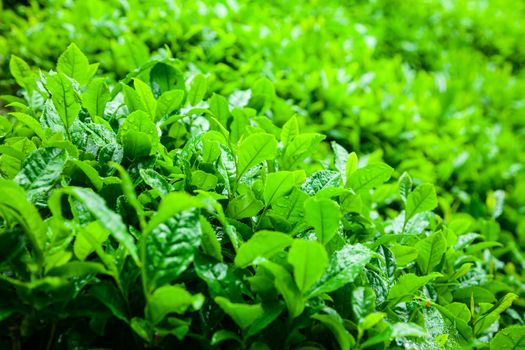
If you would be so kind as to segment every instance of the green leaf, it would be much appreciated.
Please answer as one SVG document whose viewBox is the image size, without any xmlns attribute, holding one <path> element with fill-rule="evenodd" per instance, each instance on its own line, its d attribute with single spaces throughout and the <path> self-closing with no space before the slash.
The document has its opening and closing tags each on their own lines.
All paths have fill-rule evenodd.
<svg viewBox="0 0 525 350">
<path fill-rule="evenodd" d="M 61 120 L 66 130 L 68 130 L 76 119 L 81 109 L 80 99 L 74 89 L 71 81 L 62 73 L 56 73 L 58 74 L 47 76 L 47 88 L 51 94 L 52 101 Z"/>
<path fill-rule="evenodd" d="M 136 247 L 133 238 L 129 233 L 125 225 L 122 220 L 121 216 L 115 213 L 108 208 L 103 198 L 92 191 L 84 188 L 73 187 L 60 190 L 64 192 L 72 195 L 80 201 L 86 208 L 99 222 L 104 229 L 108 230 L 111 234 L 127 251 L 131 256 L 137 265 L 140 266 L 140 262 L 138 256 Z M 62 216 L 61 213 L 54 213 L 55 215 Z"/>
<path fill-rule="evenodd" d="M 29 66 L 22 58 L 12 55 L 9 64 L 9 68 L 12 76 L 14 77 L 17 84 L 26 90 L 29 91 L 36 89 L 36 84 L 34 76 Z"/>
<path fill-rule="evenodd" d="M 343 180 L 343 183 L 346 183 L 346 179 L 347 175 L 346 172 L 347 162 L 349 155 L 345 148 L 340 145 L 334 141 L 332 141 L 331 144 L 334 154 L 334 161 L 336 169 L 339 171 Z"/>
<path fill-rule="evenodd" d="M 295 115 L 294 115 L 284 124 L 281 131 L 280 136 L 282 142 L 285 147 L 291 142 L 293 138 L 299 134 L 299 127 L 297 119 Z"/>
<path fill-rule="evenodd" d="M 364 320 L 367 315 L 371 314 L 375 311 L 376 303 L 376 297 L 374 292 L 371 288 L 367 287 L 357 287 L 352 293 L 352 309 L 357 317 L 360 323 Z"/>
<path fill-rule="evenodd" d="M 19 112 L 12 112 L 8 114 L 14 117 L 19 121 L 31 129 L 39 138 L 43 139 L 45 138 L 43 129 L 41 125 L 38 120 L 37 120 L 31 116 L 25 113 Z"/>
<path fill-rule="evenodd" d="M 412 273 L 406 274 L 400 277 L 396 283 L 391 289 L 388 296 L 388 299 L 391 305 L 395 305 L 403 301 L 408 301 L 412 299 L 414 293 L 418 291 L 422 287 L 432 280 L 442 275 L 436 272 L 428 275 L 419 277 Z"/>
<path fill-rule="evenodd" d="M 219 296 L 228 297 L 230 301 L 239 302 L 243 300 L 241 292 L 242 293 L 244 288 L 242 280 L 233 273 L 234 267 L 228 264 L 217 261 L 202 254 L 196 254 L 194 264 L 196 273 L 207 285 L 211 296 L 215 297 Z"/>
<path fill-rule="evenodd" d="M 171 185 L 169 184 L 163 176 L 152 169 L 140 169 L 139 172 L 142 179 L 145 183 L 151 187 L 156 190 L 162 195 L 167 195 L 172 189 Z"/>
<path fill-rule="evenodd" d="M 410 246 L 398 245 L 391 245 L 390 248 L 394 255 L 397 266 L 402 267 L 406 266 L 413 261 L 418 257 L 418 249 Z"/>
<path fill-rule="evenodd" d="M 304 133 L 296 136 L 290 141 L 286 147 L 283 157 L 283 169 L 288 169 L 292 168 L 316 150 L 320 143 L 326 138 L 324 135 L 316 133 Z"/>
<path fill-rule="evenodd" d="M 0 197 L 0 211 L 5 213 L 6 209 L 10 213 L 16 214 L 14 218 L 23 228 L 27 235 L 31 243 L 37 259 L 42 261 L 43 257 L 42 253 L 46 240 L 47 242 L 47 226 L 43 221 L 37 209 L 26 199 L 26 195 L 23 189 L 14 182 L 10 180 L 0 179 L 0 193 L 2 194 Z"/>
<path fill-rule="evenodd" d="M 13 180 L 26 190 L 26 195 L 29 200 L 34 203 L 44 199 L 48 192 L 58 180 L 64 168 L 68 156 L 64 150 L 57 148 L 40 148 L 33 152 L 25 159 L 19 172 Z"/>
<path fill-rule="evenodd" d="M 267 176 L 263 192 L 263 198 L 267 206 L 276 200 L 286 195 L 293 189 L 294 185 L 294 181 L 293 173 L 286 171 L 281 171 L 279 172 L 271 173 Z"/>
<path fill-rule="evenodd" d="M 425 274 L 429 274 L 440 262 L 447 249 L 447 242 L 443 235 L 442 231 L 438 231 L 430 236 L 416 243 L 414 247 L 418 250 L 417 263 L 421 271 Z"/>
<path fill-rule="evenodd" d="M 324 326 L 330 330 L 336 339 L 338 343 L 341 350 L 349 350 L 355 343 L 355 341 L 351 334 L 345 329 L 342 319 L 331 314 L 315 314 L 310 317 L 321 322 Z"/>
<path fill-rule="evenodd" d="M 180 212 L 161 222 L 153 227 L 152 222 L 158 222 L 154 219 L 151 220 L 146 229 L 142 239 L 142 247 L 141 256 L 144 271 L 142 276 L 146 294 L 149 293 L 157 287 L 173 282 L 193 261 L 194 255 L 200 245 L 202 235 L 198 210 L 193 209 Z"/>
<path fill-rule="evenodd" d="M 303 312 L 305 305 L 302 295 L 289 272 L 282 266 L 273 262 L 266 260 L 261 261 L 257 264 L 268 270 L 273 275 L 275 288 L 282 295 L 284 299 L 291 317 L 294 318 L 299 316 Z"/>
<path fill-rule="evenodd" d="M 190 89 L 188 92 L 188 101 L 191 106 L 195 106 L 202 100 L 205 95 L 207 91 L 207 80 L 205 76 L 201 74 L 197 74 L 192 80 L 190 85 Z"/>
<path fill-rule="evenodd" d="M 357 170 L 358 162 L 358 158 L 355 152 L 351 152 L 348 157 L 346 163 L 346 177 L 347 181 L 345 183 L 346 187 L 349 187 L 349 183 L 348 181 L 353 173 Z"/>
<path fill-rule="evenodd" d="M 314 227 L 316 236 L 321 243 L 324 244 L 328 243 L 334 236 L 337 232 L 339 226 L 340 214 L 340 209 L 337 203 L 327 198 L 317 198 L 313 197 L 308 199 L 304 202 L 304 210 L 305 220 L 307 224 Z"/>
<path fill-rule="evenodd" d="M 232 303 L 227 299 L 223 297 L 217 297 L 213 300 L 221 307 L 225 313 L 229 315 L 240 328 L 244 330 L 250 326 L 258 318 L 264 314 L 264 310 L 260 304 L 253 304 L 253 305 L 238 303 Z"/>
<path fill-rule="evenodd" d="M 96 78 L 89 84 L 88 88 L 82 95 L 82 103 L 92 117 L 98 116 L 103 117 L 105 113 L 105 109 L 107 104 L 111 99 L 110 93 L 107 85 L 104 78 Z"/>
<path fill-rule="evenodd" d="M 184 91 L 185 87 L 184 78 L 182 73 L 176 68 L 171 65 L 161 62 L 157 62 L 153 67 L 150 72 L 150 84 L 153 92 L 156 97 L 160 96 L 168 91 L 176 89 Z"/>
<path fill-rule="evenodd" d="M 283 233 L 268 231 L 258 231 L 248 241 L 241 245 L 234 260 L 236 265 L 240 267 L 245 267 L 253 263 L 256 258 L 261 257 L 268 258 L 292 244 L 293 240 L 291 237 Z"/>
<path fill-rule="evenodd" d="M 90 65 L 87 58 L 75 44 L 71 43 L 65 51 L 59 56 L 57 66 L 57 71 L 64 74 L 77 81 L 81 86 L 87 85 L 87 84 L 91 78 L 96 72 L 98 64 Z"/>
<path fill-rule="evenodd" d="M 311 297 L 319 295 L 323 293 L 328 293 L 336 290 L 348 283 L 352 282 L 363 272 L 365 265 L 369 262 L 373 255 L 372 251 L 360 244 L 354 245 L 346 245 L 341 249 L 335 252 L 331 255 L 328 267 L 319 281 L 308 291 L 307 296 Z"/>
<path fill-rule="evenodd" d="M 201 170 L 196 170 L 191 172 L 191 180 L 192 184 L 202 190 L 212 190 L 216 187 L 218 182 L 218 178 L 215 175 L 207 173 Z"/>
<path fill-rule="evenodd" d="M 87 235 L 90 234 L 97 244 L 100 245 L 107 240 L 110 234 L 110 231 L 104 228 L 99 221 L 95 221 L 88 224 L 85 228 L 85 230 L 80 231 L 77 235 L 74 242 L 73 249 L 75 255 L 79 260 L 83 261 L 92 253 L 96 250 L 96 246 L 93 246 L 90 239 Z"/>
<path fill-rule="evenodd" d="M 525 350 L 525 326 L 514 325 L 506 328 L 498 332 L 493 339 L 490 344 L 491 349 L 506 350 Z"/>
<path fill-rule="evenodd" d="M 406 207 L 405 222 L 407 222 L 413 217 L 417 214 L 427 211 L 433 210 L 437 205 L 437 199 L 435 189 L 432 184 L 421 184 L 412 192 L 407 196 Z"/>
<path fill-rule="evenodd" d="M 212 112 L 219 121 L 224 127 L 228 127 L 228 120 L 230 115 L 229 106 L 228 100 L 224 97 L 220 95 L 213 93 L 211 97 L 208 101 L 209 107 Z"/>
<path fill-rule="evenodd" d="M 249 169 L 263 161 L 275 158 L 277 151 L 277 142 L 274 136 L 270 134 L 260 133 L 253 134 L 245 138 L 241 143 L 238 150 L 237 173 L 237 178 L 240 179 Z"/>
<path fill-rule="evenodd" d="M 234 332 L 226 330 L 219 330 L 213 334 L 210 344 L 214 346 L 222 342 L 230 340 L 235 340 L 237 343 L 242 344 L 242 341 L 238 335 Z"/>
<path fill-rule="evenodd" d="M 155 121 L 161 120 L 164 116 L 170 116 L 173 112 L 181 107 L 184 99 L 185 94 L 183 90 L 170 90 L 163 93 L 159 98 L 157 102 L 156 110 Z"/>
<path fill-rule="evenodd" d="M 157 132 L 157 128 L 153 122 L 145 111 L 136 111 L 129 114 L 119 129 L 119 134 L 121 138 L 125 153 L 134 158 L 155 153 L 159 143 L 159 137 Z"/>
<path fill-rule="evenodd" d="M 127 85 L 123 84 L 121 84 L 122 88 L 122 91 L 124 95 L 124 101 L 129 113 L 135 112 L 141 110 L 139 111 L 147 112 L 147 108 L 146 107 L 143 103 L 138 92 L 131 87 Z"/>
<path fill-rule="evenodd" d="M 474 324 L 474 332 L 477 336 L 486 330 L 495 322 L 499 319 L 500 314 L 509 308 L 516 299 L 518 299 L 518 295 L 512 293 L 508 293 L 495 305 L 486 312 L 479 316 L 476 320 Z"/>
<path fill-rule="evenodd" d="M 293 267 L 294 275 L 294 279 L 299 289 L 302 293 L 306 292 L 310 287 L 316 283 L 323 274 L 328 264 L 328 256 L 323 245 L 315 241 L 310 241 L 299 239 L 295 239 L 289 251 L 288 257 L 288 261 Z"/>
<path fill-rule="evenodd" d="M 262 315 L 254 321 L 246 331 L 246 337 L 254 336 L 262 331 L 280 316 L 284 309 L 284 305 L 280 302 L 270 303 L 262 304 L 264 311 L 263 315 Z"/>
<path fill-rule="evenodd" d="M 117 288 L 113 284 L 107 283 L 100 283 L 93 286 L 89 289 L 89 294 L 95 297 L 96 299 L 107 307 L 115 317 L 129 324 L 128 316 L 126 310 L 126 304 Z"/>
<path fill-rule="evenodd" d="M 199 310 L 204 302 L 204 297 L 200 294 L 192 295 L 185 289 L 181 287 L 168 285 L 159 288 L 152 294 L 148 300 L 145 313 L 149 321 L 154 324 L 159 324 L 169 313 L 184 314 L 190 307 L 194 310 Z"/>
<path fill-rule="evenodd" d="M 151 120 L 154 120 L 156 116 L 157 102 L 150 87 L 145 83 L 139 79 L 135 77 L 134 82 L 135 89 L 142 103 L 145 108 L 145 112 L 149 114 Z"/>
<path fill-rule="evenodd" d="M 405 202 L 406 203 L 408 196 L 411 192 L 413 183 L 411 178 L 409 174 L 405 172 L 403 172 L 403 173 L 400 177 L 398 183 L 399 193 L 404 203 Z"/>
<path fill-rule="evenodd" d="M 363 168 L 359 169 L 352 173 L 348 179 L 347 185 L 351 188 L 357 193 L 364 192 L 369 190 L 380 185 L 389 180 L 394 170 L 391 167 L 384 163 L 373 163 L 368 165 Z"/>
<path fill-rule="evenodd" d="M 269 108 L 275 96 L 275 90 L 273 85 L 271 81 L 266 78 L 262 78 L 257 80 L 251 89 L 251 97 L 249 103 L 249 107 L 256 109 L 260 114 L 264 114 Z"/>
<path fill-rule="evenodd" d="M 257 199 L 252 191 L 248 189 L 243 193 L 232 199 L 228 204 L 226 211 L 227 215 L 233 218 L 237 219 L 241 219 L 256 216 L 259 212 L 264 206 L 263 202 Z"/>
<path fill-rule="evenodd" d="M 320 191 L 332 188 L 339 188 L 341 183 L 341 174 L 335 171 L 327 170 L 322 170 L 316 172 L 309 176 L 301 187 L 302 190 L 312 196 L 316 194 Z"/>
</svg>

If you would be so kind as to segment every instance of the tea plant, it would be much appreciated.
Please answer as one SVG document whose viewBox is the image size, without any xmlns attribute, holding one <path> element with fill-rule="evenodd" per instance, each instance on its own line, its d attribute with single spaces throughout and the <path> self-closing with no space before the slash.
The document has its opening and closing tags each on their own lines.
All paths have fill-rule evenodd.
<svg viewBox="0 0 525 350">
<path fill-rule="evenodd" d="M 490 251 L 501 246 L 497 221 L 476 221 L 467 215 L 455 214 L 451 220 L 443 220 L 437 209 L 442 191 L 384 163 L 378 153 L 363 157 L 310 128 L 306 117 L 294 114 L 283 123 L 276 123 L 280 100 L 271 81 L 262 77 L 248 89 L 233 89 L 230 95 L 215 94 L 209 87 L 218 82 L 204 72 L 186 71 L 184 64 L 168 55 L 148 59 L 118 81 L 97 75 L 97 63 L 92 63 L 73 43 L 60 56 L 53 70 L 40 72 L 15 55 L 10 60 L 11 73 L 21 89 L 18 97 L 7 96 L 9 112 L 1 115 L 0 179 L 0 332 L 2 347 L 93 348 L 129 348 L 324 349 L 411 349 L 523 347 L 523 279 L 512 265 Z M 501 192 L 493 192 L 493 218 L 502 214 Z"/>
</svg>

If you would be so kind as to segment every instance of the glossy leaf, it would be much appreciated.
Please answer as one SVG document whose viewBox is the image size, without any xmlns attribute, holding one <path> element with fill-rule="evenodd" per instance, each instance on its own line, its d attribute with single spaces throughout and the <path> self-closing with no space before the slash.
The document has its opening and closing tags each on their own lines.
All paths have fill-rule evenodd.
<svg viewBox="0 0 525 350">
<path fill-rule="evenodd" d="M 244 267 L 250 265 L 256 259 L 260 257 L 268 258 L 292 244 L 293 240 L 291 237 L 283 233 L 268 231 L 258 231 L 246 243 L 242 244 L 237 253 L 235 259 L 235 264 L 240 267 Z"/>
<path fill-rule="evenodd" d="M 323 245 L 315 241 L 299 240 L 294 240 L 288 255 L 288 262 L 293 266 L 294 272 L 294 279 L 296 284 L 302 293 L 306 292 L 309 288 L 319 280 L 328 264 L 328 256 Z"/>
<path fill-rule="evenodd" d="M 336 202 L 325 198 L 309 198 L 304 203 L 305 222 L 314 228 L 319 241 L 324 244 L 328 243 L 334 236 L 337 232 L 339 226 L 340 210 Z"/>
<path fill-rule="evenodd" d="M 271 159 L 275 157 L 277 152 L 277 142 L 274 136 L 269 134 L 260 133 L 251 135 L 244 139 L 241 143 L 238 150 L 237 171 L 237 178 L 239 178 L 246 173 L 249 169 L 263 161 Z"/>
</svg>

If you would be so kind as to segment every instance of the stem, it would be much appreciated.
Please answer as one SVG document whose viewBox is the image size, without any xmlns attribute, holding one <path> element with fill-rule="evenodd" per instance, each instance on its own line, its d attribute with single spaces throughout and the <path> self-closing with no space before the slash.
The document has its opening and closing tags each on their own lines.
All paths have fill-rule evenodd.
<svg viewBox="0 0 525 350">
<path fill-rule="evenodd" d="M 47 350 L 51 350 L 53 346 L 53 341 L 56 330 L 56 321 L 53 321 L 51 330 L 47 344 L 46 349 Z"/>
</svg>

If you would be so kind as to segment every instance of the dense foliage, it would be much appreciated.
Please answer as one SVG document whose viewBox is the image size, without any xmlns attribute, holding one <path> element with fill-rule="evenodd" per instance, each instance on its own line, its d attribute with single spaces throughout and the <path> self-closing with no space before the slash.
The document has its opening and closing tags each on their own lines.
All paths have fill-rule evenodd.
<svg viewBox="0 0 525 350">
<path fill-rule="evenodd" d="M 0 347 L 63 349 L 113 348 L 336 349 L 367 349 L 524 348 L 525 335 L 525 168 L 525 80 L 524 3 L 511 1 L 438 1 L 308 2 L 118 1 L 32 1 L 28 7 L 5 2 L 0 18 L 0 78 L 3 105 L 0 120 Z"/>
</svg>

